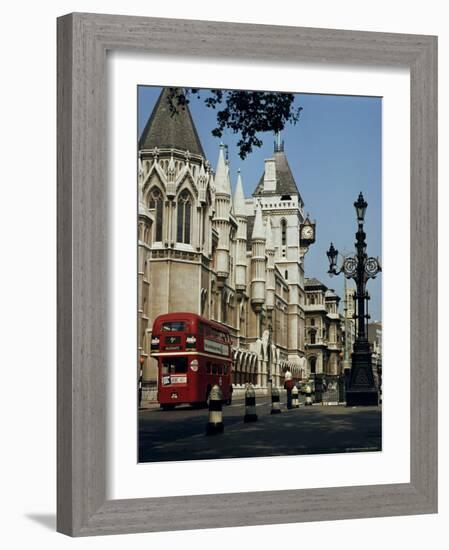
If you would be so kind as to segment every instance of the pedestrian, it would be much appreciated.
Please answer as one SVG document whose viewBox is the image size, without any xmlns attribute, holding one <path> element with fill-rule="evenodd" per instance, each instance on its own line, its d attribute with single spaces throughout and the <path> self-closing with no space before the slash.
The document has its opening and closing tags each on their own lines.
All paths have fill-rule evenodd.
<svg viewBox="0 0 449 550">
<path fill-rule="evenodd" d="M 287 393 L 287 407 L 288 409 L 292 409 L 292 389 L 294 384 L 292 374 L 289 370 L 288 367 L 284 374 L 284 389 L 286 389 Z"/>
</svg>

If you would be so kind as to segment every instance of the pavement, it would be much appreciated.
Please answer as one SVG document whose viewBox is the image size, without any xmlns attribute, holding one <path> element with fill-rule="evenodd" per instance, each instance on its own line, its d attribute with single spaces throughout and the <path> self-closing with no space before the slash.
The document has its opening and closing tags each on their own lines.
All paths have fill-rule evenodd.
<svg viewBox="0 0 449 550">
<path fill-rule="evenodd" d="M 257 400 L 256 406 L 258 421 L 244 424 L 243 420 L 245 409 L 243 399 L 234 399 L 232 405 L 223 407 L 224 433 L 206 437 L 206 427 L 208 420 L 208 409 L 194 409 L 189 406 L 180 406 L 170 411 L 153 408 L 139 411 L 139 462 L 174 461 L 205 459 L 231 458 L 359 452 L 372 452 L 381 450 L 381 407 L 365 407 L 325 406 L 317 405 L 307 408 L 303 404 L 298 408 L 287 410 L 285 403 L 281 403 L 281 414 L 270 415 L 271 401 L 266 397 Z"/>
</svg>

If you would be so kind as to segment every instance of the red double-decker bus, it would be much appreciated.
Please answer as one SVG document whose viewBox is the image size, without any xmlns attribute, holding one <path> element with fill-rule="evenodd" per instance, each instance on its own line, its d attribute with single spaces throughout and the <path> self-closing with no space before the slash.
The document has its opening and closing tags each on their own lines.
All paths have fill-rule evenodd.
<svg viewBox="0 0 449 550">
<path fill-rule="evenodd" d="M 215 384 L 219 385 L 223 393 L 224 404 L 230 404 L 232 400 L 232 356 L 230 335 L 228 328 L 219 323 L 205 319 L 195 313 L 181 312 L 159 315 L 154 321 L 151 342 L 151 355 L 158 360 L 158 387 L 157 398 L 162 409 L 170 409 L 179 404 L 190 404 L 196 406 L 205 406 L 208 401 L 210 390 Z"/>
</svg>

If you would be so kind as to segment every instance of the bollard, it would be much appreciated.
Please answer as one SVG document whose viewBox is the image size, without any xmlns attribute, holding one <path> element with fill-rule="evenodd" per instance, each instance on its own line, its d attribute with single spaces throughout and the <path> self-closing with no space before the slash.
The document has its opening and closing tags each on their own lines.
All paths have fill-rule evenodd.
<svg viewBox="0 0 449 550">
<path fill-rule="evenodd" d="M 295 408 L 299 408 L 299 402 L 298 393 L 299 395 L 298 389 L 295 384 L 292 389 L 292 407 Z"/>
<path fill-rule="evenodd" d="M 245 398 L 245 410 L 244 423 L 257 421 L 258 418 L 256 412 L 256 400 L 255 391 L 251 383 L 248 383 L 246 387 Z"/>
<path fill-rule="evenodd" d="M 279 389 L 275 387 L 272 387 L 271 394 L 271 398 L 272 404 L 271 413 L 269 414 L 276 414 L 281 413 L 280 404 L 280 398 Z"/>
<path fill-rule="evenodd" d="M 308 384 L 306 387 L 306 393 L 305 406 L 311 406 L 312 404 L 312 395 L 311 386 Z"/>
<path fill-rule="evenodd" d="M 209 397 L 209 418 L 206 431 L 206 435 L 212 435 L 222 433 L 224 429 L 222 414 L 222 409 L 223 393 L 218 385 L 214 385 L 211 390 Z"/>
</svg>

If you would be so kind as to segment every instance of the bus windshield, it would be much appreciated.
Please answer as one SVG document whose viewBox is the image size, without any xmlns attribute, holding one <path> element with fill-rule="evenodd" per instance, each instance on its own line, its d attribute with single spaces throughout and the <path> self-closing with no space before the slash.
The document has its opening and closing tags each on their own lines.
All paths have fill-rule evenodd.
<svg viewBox="0 0 449 550">
<path fill-rule="evenodd" d="M 162 375 L 187 373 L 187 358 L 183 357 L 176 357 L 172 358 L 164 358 L 162 365 Z"/>
<path fill-rule="evenodd" d="M 171 321 L 169 322 L 164 322 L 162 325 L 162 331 L 165 332 L 184 332 L 185 330 L 185 323 L 182 321 Z"/>
</svg>

